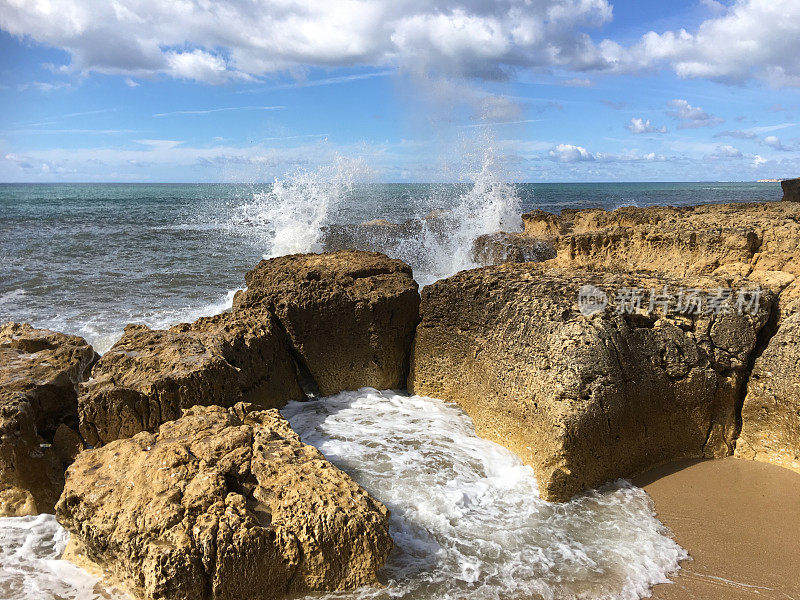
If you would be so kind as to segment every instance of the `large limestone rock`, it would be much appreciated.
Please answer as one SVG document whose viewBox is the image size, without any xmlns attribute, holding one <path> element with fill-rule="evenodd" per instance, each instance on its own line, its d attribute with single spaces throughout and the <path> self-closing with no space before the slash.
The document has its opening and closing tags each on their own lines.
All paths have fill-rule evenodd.
<svg viewBox="0 0 800 600">
<path fill-rule="evenodd" d="M 162 425 L 157 434 L 146 432 L 81 453 L 69 470 L 65 489 L 57 507 L 57 520 L 72 533 L 65 557 L 85 566 L 93 565 L 114 583 L 143 599 L 193 600 L 266 599 L 318 590 L 344 590 L 373 584 L 393 545 L 388 532 L 388 511 L 346 475 L 326 461 L 317 449 L 303 444 L 276 410 L 247 413 L 248 407 L 241 404 L 233 408 L 193 407 L 180 419 Z"/>
<path fill-rule="evenodd" d="M 368 386 L 380 389 L 400 388 L 405 384 L 410 348 L 418 318 L 419 297 L 411 269 L 404 263 L 376 253 L 344 250 L 335 253 L 291 255 L 263 261 L 246 275 L 247 289 L 236 294 L 233 311 L 243 313 L 256 310 L 274 314 L 289 337 L 302 368 L 308 372 L 322 396 Z"/>
<path fill-rule="evenodd" d="M 94 366 L 92 380 L 83 385 L 79 399 L 81 430 L 88 443 L 97 446 L 144 431 L 154 431 L 164 422 L 178 418 L 182 409 L 197 405 L 231 406 L 241 401 L 250 402 L 262 408 L 281 408 L 287 401 L 303 399 L 284 333 L 268 313 L 258 317 L 222 314 L 163 330 L 153 330 L 141 325 L 127 326 L 122 337 Z"/>
<path fill-rule="evenodd" d="M 523 262 L 531 259 L 523 250 L 538 244 L 554 248 L 555 257 L 545 256 L 534 260 L 548 260 L 551 266 L 597 268 L 613 270 L 662 272 L 675 276 L 709 275 L 727 281 L 745 279 L 779 294 L 779 318 L 783 319 L 800 307 L 800 204 L 791 202 L 712 204 L 678 207 L 661 206 L 625 207 L 610 211 L 600 209 L 564 210 L 557 216 L 537 209 L 522 216 L 526 231 L 519 234 L 495 234 L 507 238 L 512 251 L 505 250 L 500 260 L 487 260 L 482 262 Z"/>
<path fill-rule="evenodd" d="M 505 265 L 464 272 L 424 288 L 422 295 L 421 318 L 414 346 L 409 387 L 414 392 L 457 402 L 473 418 L 478 434 L 508 447 L 535 469 L 543 499 L 562 501 L 582 490 L 619 477 L 630 476 L 663 461 L 683 457 L 717 457 L 731 454 L 738 429 L 736 410 L 742 398 L 744 375 L 759 333 L 768 321 L 774 296 L 764 291 L 755 314 L 748 314 L 753 297 L 745 294 L 742 314 L 736 311 L 737 291 L 725 304 L 732 314 L 691 314 L 695 305 L 685 302 L 688 313 L 676 313 L 672 304 L 665 313 L 659 299 L 666 285 L 673 295 L 683 288 L 709 290 L 714 298 L 723 284 L 714 278 L 676 279 L 664 275 L 596 273 L 554 269 L 534 264 Z M 607 295 L 610 305 L 589 317 L 578 311 L 577 299 L 581 286 L 593 283 Z M 615 296 L 621 290 L 645 289 L 641 309 L 631 314 L 616 314 L 624 299 Z M 649 290 L 657 290 L 655 310 L 649 313 Z"/>
<path fill-rule="evenodd" d="M 754 364 L 742 410 L 742 430 L 736 446 L 736 455 L 743 458 L 769 462 L 800 472 L 800 314 L 794 314 L 785 320 Z"/>
<path fill-rule="evenodd" d="M 65 467 L 83 443 L 75 432 L 78 423 L 77 400 L 77 384 L 86 377 L 96 355 L 91 346 L 82 338 L 31 327 L 27 324 L 7 323 L 0 327 L 0 516 L 20 516 L 52 511 L 63 487 Z M 63 446 L 60 442 L 71 435 L 72 453 L 59 452 Z"/>
<path fill-rule="evenodd" d="M 787 201 L 800 202 L 800 178 L 793 179 L 786 179 L 781 181 L 781 185 L 783 193 L 783 196 L 782 200 Z"/>
</svg>

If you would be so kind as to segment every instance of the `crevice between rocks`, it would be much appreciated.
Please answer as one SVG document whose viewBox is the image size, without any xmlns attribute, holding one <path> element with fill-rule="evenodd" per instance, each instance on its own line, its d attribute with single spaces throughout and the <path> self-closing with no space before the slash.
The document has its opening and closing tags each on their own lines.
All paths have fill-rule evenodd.
<svg viewBox="0 0 800 600">
<path fill-rule="evenodd" d="M 284 344 L 288 351 L 294 365 L 298 383 L 303 393 L 310 399 L 321 396 L 320 388 L 303 357 L 293 342 L 286 328 L 279 318 L 273 313 L 272 315 L 273 321 L 283 337 Z"/>
<path fill-rule="evenodd" d="M 732 447 L 732 451 L 735 451 L 739 436 L 740 436 L 743 424 L 743 416 L 742 418 L 743 407 L 748 390 L 749 382 L 753 372 L 756 360 L 762 355 L 772 339 L 778 331 L 779 306 L 780 296 L 777 296 L 772 302 L 770 308 L 770 313 L 767 321 L 757 334 L 755 347 L 751 352 L 748 358 L 746 367 L 743 371 L 743 375 L 735 407 L 735 431 L 731 443 Z"/>
</svg>

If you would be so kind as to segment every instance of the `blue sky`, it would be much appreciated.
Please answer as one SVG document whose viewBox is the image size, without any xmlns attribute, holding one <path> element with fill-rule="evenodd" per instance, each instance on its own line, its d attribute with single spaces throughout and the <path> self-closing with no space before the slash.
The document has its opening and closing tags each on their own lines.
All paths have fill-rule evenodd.
<svg viewBox="0 0 800 600">
<path fill-rule="evenodd" d="M 431 181 L 460 179 L 462 157 L 489 144 L 514 179 L 530 181 L 748 180 L 800 175 L 800 11 L 800 0 L 677 1 L 543 0 L 369 0 L 221 0 L 215 3 L 154 0 L 52 0 L 39 2 L 0 0 L 0 181 L 266 181 L 297 169 L 313 169 L 338 155 L 363 159 L 378 181 Z"/>
</svg>

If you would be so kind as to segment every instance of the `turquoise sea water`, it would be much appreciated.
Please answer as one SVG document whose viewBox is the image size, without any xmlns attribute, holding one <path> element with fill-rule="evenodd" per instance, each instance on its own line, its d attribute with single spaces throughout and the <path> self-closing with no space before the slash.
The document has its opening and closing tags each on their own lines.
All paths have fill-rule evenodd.
<svg viewBox="0 0 800 600">
<path fill-rule="evenodd" d="M 377 218 L 398 222 L 423 216 L 436 209 L 453 210 L 451 242 L 432 241 L 423 236 L 408 240 L 401 257 L 411 262 L 422 283 L 472 265 L 458 249 L 482 233 L 517 227 L 518 213 L 535 208 L 556 212 L 564 208 L 602 207 L 609 209 L 627 205 L 686 205 L 708 202 L 779 201 L 779 183 L 702 183 L 522 184 L 511 187 L 492 181 L 466 185 L 352 185 L 306 177 L 273 185 L 191 184 L 1 184 L 0 193 L 0 321 L 15 320 L 83 335 L 103 350 L 109 347 L 127 322 L 143 322 L 157 327 L 225 309 L 235 289 L 243 286 L 243 274 L 264 256 L 321 249 L 321 232 L 331 224 L 357 223 Z"/>
</svg>

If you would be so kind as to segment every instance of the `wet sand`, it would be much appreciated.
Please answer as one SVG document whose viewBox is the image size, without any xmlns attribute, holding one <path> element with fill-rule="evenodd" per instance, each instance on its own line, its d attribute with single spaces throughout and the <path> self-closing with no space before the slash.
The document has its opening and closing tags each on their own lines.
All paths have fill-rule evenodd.
<svg viewBox="0 0 800 600">
<path fill-rule="evenodd" d="M 673 531 L 676 540 L 691 554 L 693 560 L 684 562 L 673 583 L 655 586 L 652 597 L 662 600 L 800 600 L 800 474 L 772 465 L 732 458 L 712 461 L 680 461 L 659 467 L 634 479 L 634 484 L 644 488 L 653 499 L 660 520 Z"/>
</svg>

